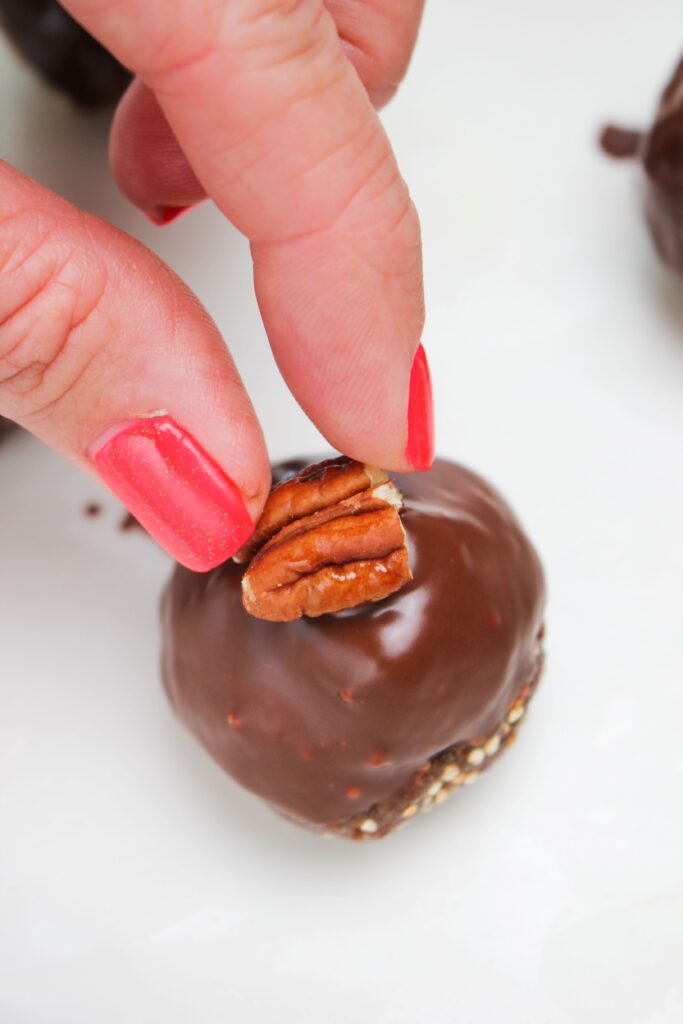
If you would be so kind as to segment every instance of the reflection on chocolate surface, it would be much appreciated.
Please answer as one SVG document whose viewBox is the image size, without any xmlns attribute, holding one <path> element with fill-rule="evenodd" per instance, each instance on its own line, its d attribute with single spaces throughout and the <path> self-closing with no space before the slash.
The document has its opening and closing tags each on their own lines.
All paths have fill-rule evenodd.
<svg viewBox="0 0 683 1024">
<path fill-rule="evenodd" d="M 20 52 L 40 73 L 47 82 L 69 95 L 82 108 L 95 108 L 115 103 L 122 94 L 131 78 L 130 73 L 95 40 L 69 16 L 56 0 L 0 0 L 0 24 Z"/>
<path fill-rule="evenodd" d="M 332 615 L 286 623 L 269 623 L 249 616 L 242 606 L 240 583 L 244 568 L 229 562 L 205 575 L 178 567 L 164 597 L 164 680 L 172 705 L 184 723 L 233 778 L 297 822 L 355 838 L 379 837 L 430 802 L 439 802 L 451 787 L 473 780 L 511 739 L 540 672 L 544 584 L 539 559 L 504 501 L 475 474 L 442 459 L 429 472 L 395 477 L 405 499 L 404 519 L 414 579 L 396 594 L 380 602 Z M 275 481 L 305 465 L 301 461 L 276 468 Z"/>
<path fill-rule="evenodd" d="M 604 149 L 611 156 L 622 157 L 637 156 L 641 161 L 646 175 L 647 189 L 645 208 L 648 225 L 656 248 L 663 260 L 676 271 L 683 274 L 683 62 L 680 63 L 662 95 L 654 122 L 649 132 L 641 134 L 630 130 L 608 127 L 603 133 L 601 141 Z"/>
</svg>

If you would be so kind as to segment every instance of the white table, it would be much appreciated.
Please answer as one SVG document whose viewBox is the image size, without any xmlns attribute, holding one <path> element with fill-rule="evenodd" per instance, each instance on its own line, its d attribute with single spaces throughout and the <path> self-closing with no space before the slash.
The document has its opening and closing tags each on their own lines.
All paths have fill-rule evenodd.
<svg viewBox="0 0 683 1024">
<path fill-rule="evenodd" d="M 19 435 L 0 451 L 0 1016 L 4 1024 L 183 1024 L 187 1021 L 296 1024 L 448 1024 L 452 1022 L 678 1024 L 683 1018 L 683 624 L 683 285 L 658 268 L 639 217 L 635 169 L 606 162 L 593 143 L 603 117 L 645 124 L 683 36 L 680 3 L 580 0 L 564 5 L 537 0 L 432 0 L 406 87 L 384 116 L 424 222 L 428 308 L 426 339 L 435 379 L 439 450 L 485 473 L 509 497 L 541 550 L 549 577 L 548 671 L 519 744 L 482 783 L 380 844 L 329 843 L 290 826 L 223 776 L 173 719 L 159 685 L 157 600 L 171 565 L 140 533 L 120 533 L 117 503 L 31 439 Z M 246 244 L 207 204 L 161 233 L 119 198 L 106 167 L 106 125 L 77 116 L 46 92 L 0 48 L 0 152 L 20 168 L 148 242 L 189 282 L 224 329 L 261 415 L 273 458 L 321 449 L 321 441 L 277 377 L 256 311 Z M 83 518 L 87 501 L 102 502 L 101 517 Z"/>
</svg>

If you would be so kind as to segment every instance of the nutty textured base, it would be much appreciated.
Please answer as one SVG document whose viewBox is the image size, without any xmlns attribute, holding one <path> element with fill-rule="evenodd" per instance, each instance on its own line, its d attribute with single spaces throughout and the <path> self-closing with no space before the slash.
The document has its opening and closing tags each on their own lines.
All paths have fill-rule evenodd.
<svg viewBox="0 0 683 1024">
<path fill-rule="evenodd" d="M 458 743 L 436 755 L 421 767 L 410 784 L 392 800 L 380 805 L 374 805 L 344 822 L 325 829 L 324 835 L 356 840 L 381 839 L 421 811 L 427 811 L 444 802 L 455 789 L 473 784 L 516 739 L 518 730 L 526 714 L 527 708 L 541 678 L 544 659 L 542 647 L 543 630 L 540 631 L 534 651 L 536 661 L 530 680 L 523 687 L 508 709 L 506 716 L 492 735 L 478 738 L 468 743 Z"/>
</svg>

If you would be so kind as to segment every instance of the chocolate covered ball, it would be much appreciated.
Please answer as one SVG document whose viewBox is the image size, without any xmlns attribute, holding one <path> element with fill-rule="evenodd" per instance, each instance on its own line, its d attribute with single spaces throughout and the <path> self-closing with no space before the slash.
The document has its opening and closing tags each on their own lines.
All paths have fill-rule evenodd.
<svg viewBox="0 0 683 1024">
<path fill-rule="evenodd" d="M 616 158 L 638 157 L 644 170 L 647 186 L 645 202 L 645 213 L 652 238 L 658 253 L 665 263 L 679 273 L 683 273 L 683 60 L 663 92 L 653 124 L 649 131 L 643 133 L 610 125 L 602 133 L 601 144 L 607 154 Z"/>
<path fill-rule="evenodd" d="M 104 48 L 70 17 L 56 0 L 0 0 L 0 23 L 16 47 L 49 84 L 65 93 L 79 106 L 92 109 L 113 104 L 119 99 L 131 79 L 130 73 Z"/>
<path fill-rule="evenodd" d="M 428 472 L 394 477 L 405 501 L 402 514 L 413 579 L 388 598 L 339 612 L 288 622 L 271 622 L 248 615 L 243 605 L 241 583 L 245 567 L 229 562 L 204 575 L 177 567 L 163 599 L 163 673 L 166 690 L 178 717 L 209 753 L 237 781 L 291 820 L 322 832 L 355 839 L 379 838 L 421 811 L 443 802 L 453 789 L 474 782 L 514 739 L 541 673 L 544 600 L 543 574 L 537 554 L 505 501 L 478 476 L 459 465 L 439 459 Z M 304 461 L 275 467 L 276 483 L 301 470 Z"/>
</svg>

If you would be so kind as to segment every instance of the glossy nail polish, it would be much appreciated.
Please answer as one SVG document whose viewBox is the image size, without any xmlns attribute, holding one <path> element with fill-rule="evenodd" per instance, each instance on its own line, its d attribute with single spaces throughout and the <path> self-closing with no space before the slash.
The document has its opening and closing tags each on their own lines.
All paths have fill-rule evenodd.
<svg viewBox="0 0 683 1024">
<path fill-rule="evenodd" d="M 146 214 L 149 220 L 157 226 L 165 226 L 176 220 L 183 214 L 194 208 L 195 204 L 180 206 L 162 206 L 158 207 Z"/>
<path fill-rule="evenodd" d="M 431 379 L 426 354 L 421 344 L 415 355 L 410 377 L 408 415 L 408 441 L 406 449 L 406 456 L 411 465 L 417 470 L 423 471 L 429 469 L 433 462 L 435 441 L 434 430 L 434 418 Z"/>
<path fill-rule="evenodd" d="M 167 415 L 122 422 L 97 439 L 90 448 L 89 454 L 101 478 L 152 536 L 181 564 L 197 571 L 206 571 L 225 561 L 241 548 L 253 531 L 253 523 L 236 485 L 187 432 Z"/>
</svg>

